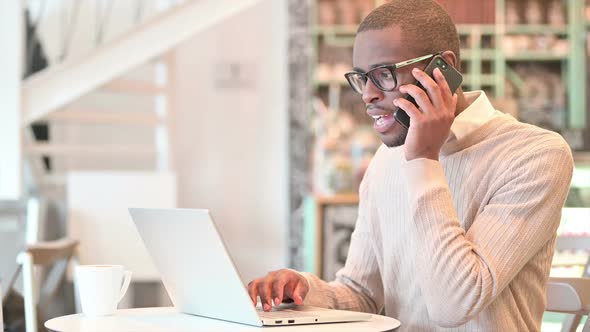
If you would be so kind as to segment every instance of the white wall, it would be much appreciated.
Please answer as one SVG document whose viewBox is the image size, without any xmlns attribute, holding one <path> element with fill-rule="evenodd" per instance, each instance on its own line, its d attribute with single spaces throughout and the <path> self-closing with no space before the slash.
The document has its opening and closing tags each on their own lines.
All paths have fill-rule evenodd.
<svg viewBox="0 0 590 332">
<path fill-rule="evenodd" d="M 0 58 L 0 154 L 0 200 L 10 200 L 19 199 L 21 195 L 21 179 L 20 118 L 20 90 L 22 63 L 22 15 L 20 15 L 22 8 L 19 1 L 0 1 L 0 47 L 4 50 Z"/>
<path fill-rule="evenodd" d="M 258 5 L 218 26 L 196 36 L 177 50 L 178 83 L 177 98 L 177 136 L 173 139 L 176 143 L 180 207 L 209 208 L 245 281 L 274 269 L 287 266 L 288 175 L 287 56 L 287 1 L 265 0 Z M 228 68 L 231 63 L 239 64 L 246 88 L 226 88 L 231 72 Z"/>
<path fill-rule="evenodd" d="M 175 144 L 179 207 L 210 208 L 245 281 L 271 270 L 287 265 L 288 175 L 287 57 L 287 0 L 263 0 L 260 4 L 196 36 L 179 47 L 177 51 L 176 131 L 172 139 Z M 54 125 L 52 129 L 52 139 L 65 143 L 93 143 L 117 141 L 132 142 L 152 140 L 152 135 L 143 129 L 112 128 L 110 136 L 105 137 L 104 132 L 109 128 L 68 125 Z M 92 50 L 94 18 L 94 2 L 82 6 L 79 28 L 73 40 L 70 55 L 75 57 L 82 56 Z M 48 6 L 51 17 L 42 22 L 43 37 L 51 59 L 55 60 L 59 52 L 59 28 L 60 18 L 55 8 Z M 115 11 L 106 35 L 108 40 L 129 28 L 132 5 L 117 2 Z M 56 169 L 105 169 L 104 162 L 89 157 L 82 160 L 63 160 L 55 158 Z M 110 109 L 112 104 L 121 107 L 121 100 L 113 100 L 113 96 L 93 94 L 78 102 L 83 105 L 96 105 L 90 109 Z M 224 88 L 228 83 L 224 78 L 232 78 L 231 63 L 239 63 L 245 87 Z M 154 162 L 148 159 L 140 164 L 127 164 L 120 160 L 107 160 L 114 169 L 150 169 Z M 144 112 L 149 105 L 129 100 L 129 109 L 140 107 Z"/>
</svg>

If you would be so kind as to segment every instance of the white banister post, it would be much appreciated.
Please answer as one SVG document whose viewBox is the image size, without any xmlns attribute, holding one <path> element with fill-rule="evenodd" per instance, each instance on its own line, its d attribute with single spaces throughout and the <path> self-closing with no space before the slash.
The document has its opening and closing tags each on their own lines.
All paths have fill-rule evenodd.
<svg viewBox="0 0 590 332">
<path fill-rule="evenodd" d="M 24 30 L 22 1 L 0 1 L 0 47 L 3 51 L 0 57 L 0 178 L 0 200 L 13 200 L 20 199 L 22 194 L 21 139 L 20 122 L 22 69 L 23 65 L 23 50 Z"/>
<path fill-rule="evenodd" d="M 38 289 L 36 288 L 33 256 L 27 252 L 22 252 L 17 256 L 17 261 L 22 267 L 23 297 L 24 301 L 25 323 L 26 332 L 34 332 L 38 331 L 37 305 L 38 293 Z"/>
<path fill-rule="evenodd" d="M 2 307 L 0 304 L 0 331 L 4 331 L 3 316 Z M 1 287 L 0 288 L 0 299 L 4 299 Z"/>
</svg>

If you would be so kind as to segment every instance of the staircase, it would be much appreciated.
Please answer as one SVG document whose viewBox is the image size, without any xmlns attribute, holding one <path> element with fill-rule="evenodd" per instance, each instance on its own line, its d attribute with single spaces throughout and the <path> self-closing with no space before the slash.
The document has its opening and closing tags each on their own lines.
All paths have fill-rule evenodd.
<svg viewBox="0 0 590 332">
<path fill-rule="evenodd" d="M 87 131 L 99 136 L 101 129 L 104 133 L 104 139 L 99 142 L 75 141 L 67 137 L 53 137 L 47 142 L 36 142 L 28 130 L 24 130 L 23 141 L 23 152 L 32 186 L 41 192 L 48 188 L 59 188 L 64 185 L 67 172 L 90 160 L 102 159 L 104 162 L 93 162 L 85 168 L 120 168 L 116 165 L 129 165 L 120 160 L 135 160 L 135 168 L 149 168 L 161 171 L 173 171 L 170 132 L 173 126 L 174 100 L 174 48 L 192 36 L 255 4 L 259 0 L 191 0 L 174 6 L 154 16 L 120 36 L 100 46 L 91 54 L 82 58 L 67 59 L 27 78 L 22 84 L 22 108 L 21 127 L 25 129 L 42 120 L 57 132 L 76 132 L 83 136 Z M 109 140 L 109 134 L 114 128 L 142 139 Z M 131 109 L 112 103 L 103 106 L 105 100 L 118 99 L 135 100 L 132 104 L 142 105 Z M 48 157 L 56 161 L 50 172 L 40 157 Z M 150 73 L 139 79 L 132 77 L 134 72 Z"/>
</svg>

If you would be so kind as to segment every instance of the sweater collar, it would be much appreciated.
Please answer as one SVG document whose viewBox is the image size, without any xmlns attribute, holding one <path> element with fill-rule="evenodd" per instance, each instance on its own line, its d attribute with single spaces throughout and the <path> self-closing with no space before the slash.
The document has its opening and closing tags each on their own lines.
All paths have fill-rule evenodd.
<svg viewBox="0 0 590 332">
<path fill-rule="evenodd" d="M 485 138 L 498 125 L 496 120 L 505 119 L 514 119 L 508 115 L 494 109 L 489 100 L 483 91 L 467 92 L 465 94 L 467 101 L 470 102 L 469 106 L 455 118 L 448 138 L 441 150 L 441 156 L 449 155 L 466 148 Z"/>
<path fill-rule="evenodd" d="M 495 110 L 484 91 L 474 91 L 472 92 L 466 92 L 464 95 L 469 105 L 467 108 L 456 117 L 451 127 L 451 132 L 447 142 L 451 141 L 454 138 L 460 141 L 474 131 L 486 123 L 500 113 Z"/>
</svg>

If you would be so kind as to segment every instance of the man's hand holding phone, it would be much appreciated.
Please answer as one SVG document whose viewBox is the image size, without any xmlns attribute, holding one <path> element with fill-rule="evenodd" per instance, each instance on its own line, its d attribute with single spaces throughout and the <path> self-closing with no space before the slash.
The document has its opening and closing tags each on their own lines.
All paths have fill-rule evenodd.
<svg viewBox="0 0 590 332">
<path fill-rule="evenodd" d="M 302 305 L 304 299 L 309 291 L 309 282 L 299 273 L 290 269 L 282 269 L 268 273 L 265 277 L 253 280 L 248 285 L 248 292 L 254 305 L 256 305 L 259 296 L 264 311 L 271 311 L 273 304 L 277 306 L 284 302 L 293 302 L 298 305 Z"/>
<path fill-rule="evenodd" d="M 399 107 L 407 113 L 411 120 L 405 144 L 405 153 L 407 161 L 419 158 L 438 160 L 440 151 L 449 135 L 451 126 L 455 117 L 457 101 L 457 95 L 453 94 L 444 76 L 438 67 L 433 72 L 434 79 L 418 68 L 413 68 L 412 73 L 425 90 L 413 84 L 404 85 L 400 87 L 399 91 L 413 97 L 418 107 L 411 102 L 404 98 L 398 98 L 394 100 L 394 105 Z"/>
</svg>

